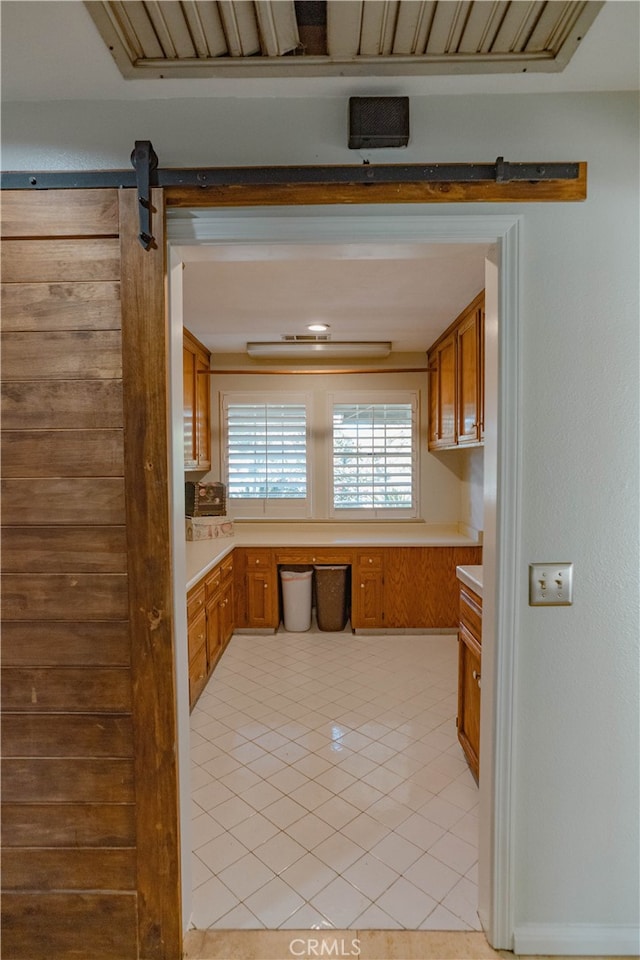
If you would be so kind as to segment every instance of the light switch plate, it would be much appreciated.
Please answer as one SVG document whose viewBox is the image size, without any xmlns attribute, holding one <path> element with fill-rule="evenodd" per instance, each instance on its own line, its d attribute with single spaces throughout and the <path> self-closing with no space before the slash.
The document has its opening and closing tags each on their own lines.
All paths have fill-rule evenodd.
<svg viewBox="0 0 640 960">
<path fill-rule="evenodd" d="M 546 605 L 571 605 L 573 601 L 573 564 L 565 562 L 557 562 L 553 563 L 530 563 L 529 568 L 529 605 L 533 606 Z"/>
</svg>

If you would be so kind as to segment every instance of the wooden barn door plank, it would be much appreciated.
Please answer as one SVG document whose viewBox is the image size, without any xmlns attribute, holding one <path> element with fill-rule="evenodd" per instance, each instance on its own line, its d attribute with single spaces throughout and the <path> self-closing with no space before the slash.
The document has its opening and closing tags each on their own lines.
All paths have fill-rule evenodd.
<svg viewBox="0 0 640 960">
<path fill-rule="evenodd" d="M 67 960 L 88 955 L 97 960 L 173 960 L 181 955 L 181 938 L 169 536 L 166 385 L 167 381 L 162 192 L 156 191 L 154 225 L 160 246 L 147 254 L 138 243 L 137 191 L 117 189 L 3 193 L 2 373 L 3 617 L 3 843 L 5 847 L 2 947 L 13 960 Z"/>
<path fill-rule="evenodd" d="M 169 495 L 168 430 L 168 318 L 165 297 L 166 253 L 164 231 L 164 199 L 162 190 L 151 192 L 155 245 L 146 252 L 137 240 L 139 229 L 137 194 L 133 191 L 120 192 L 121 282 L 124 398 L 126 521 L 129 539 L 128 571 L 131 584 L 129 614 L 133 642 L 131 647 L 134 714 L 134 759 L 136 774 L 136 805 L 138 848 L 137 867 L 140 957 L 146 960 L 173 960 L 181 955 L 182 933 L 179 846 L 176 704 L 172 614 L 171 541 Z"/>
</svg>

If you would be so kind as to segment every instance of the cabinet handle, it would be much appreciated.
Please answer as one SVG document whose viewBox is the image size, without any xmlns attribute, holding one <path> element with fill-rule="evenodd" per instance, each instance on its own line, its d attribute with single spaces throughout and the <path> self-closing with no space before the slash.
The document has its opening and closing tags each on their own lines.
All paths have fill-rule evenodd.
<svg viewBox="0 0 640 960">
<path fill-rule="evenodd" d="M 361 583 L 360 586 L 361 589 L 364 589 L 365 585 L 364 583 Z"/>
<path fill-rule="evenodd" d="M 369 558 L 368 560 L 369 564 L 372 564 L 373 561 L 372 558 Z"/>
<path fill-rule="evenodd" d="M 265 591 L 267 588 L 268 590 L 268 585 L 265 581 L 264 586 Z"/>
<path fill-rule="evenodd" d="M 481 687 L 481 674 L 474 670 L 472 674 L 473 679 L 477 681 L 478 687 Z"/>
</svg>

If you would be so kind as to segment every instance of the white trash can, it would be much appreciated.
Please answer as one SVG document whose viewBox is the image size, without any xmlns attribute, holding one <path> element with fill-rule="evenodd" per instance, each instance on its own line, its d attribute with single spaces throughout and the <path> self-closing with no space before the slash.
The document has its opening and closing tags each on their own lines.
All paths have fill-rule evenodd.
<svg viewBox="0 0 640 960">
<path fill-rule="evenodd" d="M 282 569 L 280 573 L 282 588 L 284 620 L 284 627 L 287 632 L 304 632 L 309 630 L 311 625 L 312 591 L 312 584 L 313 570 L 298 571 Z"/>
</svg>

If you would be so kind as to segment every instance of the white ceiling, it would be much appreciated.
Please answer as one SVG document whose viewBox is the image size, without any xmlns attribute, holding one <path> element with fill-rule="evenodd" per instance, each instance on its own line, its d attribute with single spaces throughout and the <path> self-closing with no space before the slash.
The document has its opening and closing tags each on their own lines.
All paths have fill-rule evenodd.
<svg viewBox="0 0 640 960">
<path fill-rule="evenodd" d="M 484 286 L 485 246 L 468 244 L 371 244 L 287 245 L 252 244 L 212 247 L 193 247 L 193 257 L 187 256 L 183 274 L 185 323 L 199 339 L 217 353 L 243 353 L 248 340 L 279 340 L 282 334 L 308 335 L 307 325 L 314 322 L 328 322 L 332 340 L 391 340 L 393 353 L 424 351 Z"/>
</svg>

